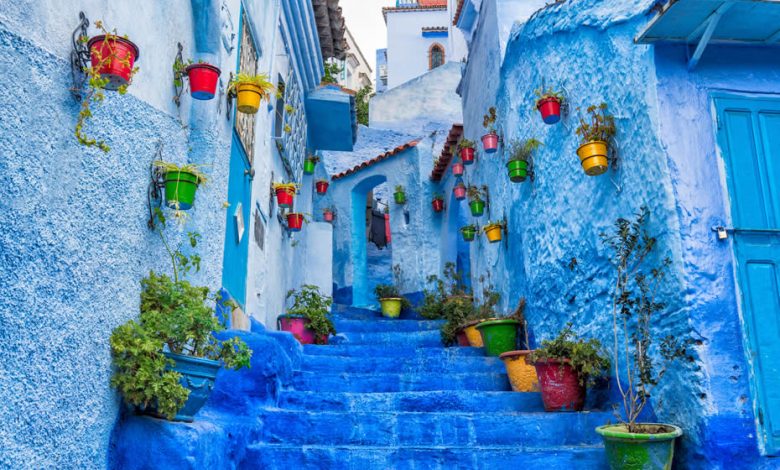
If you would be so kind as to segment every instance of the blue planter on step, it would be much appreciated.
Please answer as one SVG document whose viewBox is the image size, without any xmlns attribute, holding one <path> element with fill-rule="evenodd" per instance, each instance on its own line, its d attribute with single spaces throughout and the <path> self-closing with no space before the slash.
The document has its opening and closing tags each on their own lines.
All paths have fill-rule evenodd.
<svg viewBox="0 0 780 470">
<path fill-rule="evenodd" d="M 196 413 L 204 406 L 213 389 L 217 373 L 220 367 L 220 362 L 212 360 L 167 352 L 162 352 L 166 357 L 173 360 L 176 364 L 170 369 L 181 374 L 180 384 L 191 391 L 187 401 L 174 418 L 174 421 L 192 422 Z M 163 418 L 155 409 L 143 410 L 143 413 Z"/>
</svg>

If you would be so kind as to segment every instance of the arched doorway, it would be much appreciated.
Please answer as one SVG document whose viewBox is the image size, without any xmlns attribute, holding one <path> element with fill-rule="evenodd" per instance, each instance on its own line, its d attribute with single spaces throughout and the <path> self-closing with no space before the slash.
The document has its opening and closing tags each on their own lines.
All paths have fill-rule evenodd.
<svg viewBox="0 0 780 470">
<path fill-rule="evenodd" d="M 371 203 L 374 189 L 386 183 L 387 179 L 384 175 L 373 175 L 363 180 L 352 189 L 351 196 L 351 258 L 353 270 L 352 289 L 354 307 L 368 307 L 375 304 L 373 289 L 377 283 L 391 282 L 392 253 L 388 245 L 385 251 L 378 250 L 376 245 L 369 247 L 369 233 L 371 222 L 372 212 L 378 211 L 376 205 Z M 371 257 L 371 272 L 369 272 L 369 253 Z M 382 197 L 387 203 L 386 196 Z"/>
</svg>

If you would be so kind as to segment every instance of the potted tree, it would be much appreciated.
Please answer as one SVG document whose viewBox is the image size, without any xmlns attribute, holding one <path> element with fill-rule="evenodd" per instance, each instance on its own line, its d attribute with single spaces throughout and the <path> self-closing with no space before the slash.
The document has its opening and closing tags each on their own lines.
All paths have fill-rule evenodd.
<svg viewBox="0 0 780 470">
<path fill-rule="evenodd" d="M 320 179 L 316 181 L 315 185 L 317 194 L 322 195 L 326 194 L 329 184 L 328 180 L 324 179 Z"/>
<path fill-rule="evenodd" d="M 292 298 L 292 305 L 285 314 L 278 317 L 277 324 L 279 330 L 290 332 L 302 344 L 328 344 L 330 335 L 336 334 L 336 329 L 330 317 L 330 308 L 332 304 L 332 298 L 322 294 L 317 286 L 311 285 L 303 285 L 300 290 L 290 290 L 287 294 L 288 303 Z"/>
<path fill-rule="evenodd" d="M 309 222 L 308 217 L 307 219 L 306 214 L 297 212 L 291 212 L 286 215 L 287 225 L 287 229 L 291 232 L 298 232 L 302 230 L 302 226 L 304 222 Z"/>
<path fill-rule="evenodd" d="M 395 285 L 389 285 L 381 284 L 376 286 L 374 292 L 381 306 L 382 315 L 389 318 L 399 318 L 402 310 L 410 307 L 409 301 L 405 297 L 400 294 L 399 288 Z"/>
<path fill-rule="evenodd" d="M 296 183 L 273 183 L 272 187 L 275 192 L 277 198 L 277 202 L 280 208 L 288 209 L 293 207 L 294 196 L 297 192 L 298 186 Z"/>
<path fill-rule="evenodd" d="M 507 163 L 507 168 L 510 180 L 516 183 L 525 181 L 528 175 L 529 168 L 531 164 L 533 152 L 542 145 L 538 140 L 531 138 L 521 142 L 513 141 L 509 151 L 509 159 Z"/>
<path fill-rule="evenodd" d="M 520 349 L 502 353 L 499 357 L 503 362 L 512 387 L 513 391 L 518 392 L 539 392 L 539 386 L 538 379 L 534 366 L 528 363 L 527 358 L 532 353 L 529 339 L 528 324 L 525 315 L 526 302 L 525 297 L 521 298 L 515 311 L 511 317 L 519 322 L 519 328 L 523 334 L 523 339 Z"/>
<path fill-rule="evenodd" d="M 335 214 L 334 210 L 330 207 L 327 207 L 323 209 L 323 220 L 330 223 L 334 221 Z"/>
<path fill-rule="evenodd" d="M 490 243 L 499 243 L 502 239 L 502 233 L 505 228 L 505 224 L 500 221 L 494 221 L 488 223 L 483 229 Z"/>
<path fill-rule="evenodd" d="M 545 91 L 542 87 L 534 91 L 537 96 L 536 107 L 539 111 L 545 124 L 551 125 L 559 122 L 561 118 L 561 106 L 564 100 L 563 94 L 551 88 Z"/>
<path fill-rule="evenodd" d="M 432 205 L 434 212 L 442 212 L 444 208 L 444 198 L 442 194 L 440 193 L 435 193 L 432 200 Z"/>
<path fill-rule="evenodd" d="M 467 242 L 471 242 L 475 240 L 476 235 L 480 229 L 475 225 L 471 224 L 465 226 L 460 229 L 463 239 Z"/>
<path fill-rule="evenodd" d="M 320 159 L 319 156 L 311 155 L 305 159 L 304 164 L 304 174 L 310 175 L 314 173 L 316 166 Z"/>
<path fill-rule="evenodd" d="M 487 130 L 487 134 L 483 135 L 482 138 L 483 148 L 486 153 L 495 153 L 497 150 L 499 138 L 495 129 L 495 125 L 497 118 L 495 107 L 490 107 L 487 114 L 483 118 L 483 127 Z"/>
<path fill-rule="evenodd" d="M 264 74 L 250 75 L 243 73 L 239 73 L 230 83 L 228 87 L 228 93 L 237 95 L 237 107 L 238 111 L 246 114 L 256 114 L 262 101 L 268 101 L 275 89 L 274 85 L 270 82 L 268 76 Z"/>
<path fill-rule="evenodd" d="M 588 122 L 580 116 L 580 124 L 576 131 L 581 138 L 582 143 L 577 152 L 583 169 L 588 176 L 597 176 L 606 172 L 609 165 L 608 157 L 609 143 L 616 133 L 616 128 L 613 115 L 607 114 L 608 107 L 605 102 L 598 106 L 593 105 L 587 108 L 587 112 L 590 116 Z"/>
<path fill-rule="evenodd" d="M 199 270 L 200 259 L 196 254 L 185 255 L 179 246 L 174 249 L 165 236 L 165 217 L 160 209 L 155 209 L 155 227 L 171 260 L 173 277 L 152 272 L 141 281 L 140 317 L 115 328 L 109 338 L 114 367 L 111 383 L 122 395 L 125 401 L 139 412 L 171 420 L 191 422 L 209 397 L 215 381 L 217 372 L 222 365 L 234 370 L 249 366 L 252 352 L 242 340 L 235 337 L 224 341 L 215 337 L 214 333 L 224 330 L 223 320 L 215 315 L 215 301 L 229 307 L 235 305 L 231 302 L 223 302 L 219 296 L 211 296 L 209 288 L 194 286 L 182 278 L 192 269 Z M 191 247 L 196 247 L 200 236 L 190 232 L 187 241 Z"/>
<path fill-rule="evenodd" d="M 658 241 L 645 230 L 650 212 L 644 206 L 632 221 L 622 218 L 616 220 L 613 234 L 602 234 L 602 240 L 612 253 L 611 260 L 616 271 L 612 307 L 614 344 L 613 361 L 616 379 L 623 405 L 623 416 L 618 424 L 601 426 L 595 430 L 604 438 L 608 463 L 613 470 L 628 468 L 647 469 L 671 469 L 674 452 L 675 440 L 684 433 L 679 427 L 669 424 L 647 423 L 638 422 L 655 386 L 660 382 L 669 366 L 678 359 L 687 358 L 688 341 L 669 335 L 656 346 L 652 332 L 654 315 L 666 311 L 666 304 L 658 300 L 658 293 L 672 262 L 668 257 L 654 266 L 648 266 L 653 257 Z M 620 364 L 621 356 L 627 361 Z"/>
<path fill-rule="evenodd" d="M 466 186 L 463 182 L 459 180 L 455 185 L 453 188 L 453 193 L 456 199 L 460 201 L 466 198 L 467 190 Z"/>
<path fill-rule="evenodd" d="M 402 185 L 398 185 L 395 187 L 394 198 L 396 204 L 402 205 L 406 203 L 406 195 L 404 187 Z"/>
<path fill-rule="evenodd" d="M 460 150 L 460 154 L 463 164 L 468 165 L 473 164 L 475 156 L 475 143 L 468 139 L 464 138 L 459 141 L 458 146 Z"/>
<path fill-rule="evenodd" d="M 462 176 L 464 174 L 465 168 L 463 163 L 461 162 L 456 162 L 452 164 L 452 172 L 453 176 L 458 177 Z"/>
<path fill-rule="evenodd" d="M 586 386 L 592 383 L 598 378 L 605 375 L 609 367 L 609 361 L 602 351 L 602 344 L 596 339 L 585 340 L 575 337 L 572 323 L 568 323 L 555 339 L 543 341 L 541 347 L 535 350 L 528 356 L 528 360 L 535 366 L 541 389 L 542 399 L 546 411 L 581 411 L 584 406 L 586 391 Z"/>
<path fill-rule="evenodd" d="M 177 210 L 189 210 L 193 206 L 196 193 L 199 185 L 207 183 L 208 178 L 201 170 L 201 165 L 191 164 L 180 165 L 159 160 L 154 162 L 154 166 L 158 168 L 164 174 L 165 190 L 165 197 L 166 205 L 171 208 Z"/>
<path fill-rule="evenodd" d="M 469 185 L 467 189 L 469 200 L 469 204 L 472 216 L 475 217 L 481 217 L 484 213 L 485 206 L 485 202 L 483 198 L 485 195 L 485 190 L 473 185 Z"/>
</svg>

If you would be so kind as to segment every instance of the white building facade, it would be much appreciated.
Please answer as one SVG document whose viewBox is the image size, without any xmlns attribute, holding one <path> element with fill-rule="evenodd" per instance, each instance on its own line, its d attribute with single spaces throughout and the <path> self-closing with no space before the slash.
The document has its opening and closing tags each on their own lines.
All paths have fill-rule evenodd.
<svg viewBox="0 0 780 470">
<path fill-rule="evenodd" d="M 337 77 L 340 85 L 351 90 L 358 91 L 366 86 L 370 86 L 374 87 L 372 79 L 373 71 L 369 64 L 348 28 L 345 30 L 346 50 L 346 56 L 344 60 L 339 62 L 342 69 L 341 73 Z"/>
</svg>

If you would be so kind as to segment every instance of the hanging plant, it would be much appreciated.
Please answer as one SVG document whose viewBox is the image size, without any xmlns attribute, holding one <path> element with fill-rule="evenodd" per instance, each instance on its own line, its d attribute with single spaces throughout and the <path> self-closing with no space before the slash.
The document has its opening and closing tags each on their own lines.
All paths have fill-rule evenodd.
<svg viewBox="0 0 780 470">
<path fill-rule="evenodd" d="M 455 163 L 453 163 L 452 168 L 452 172 L 453 176 L 458 177 L 462 176 L 463 175 L 465 170 L 464 165 L 463 163 L 459 162 Z"/>
<path fill-rule="evenodd" d="M 246 114 L 256 114 L 262 101 L 268 101 L 274 92 L 276 87 L 269 81 L 268 76 L 264 74 L 252 75 L 240 73 L 229 83 L 228 92 L 237 96 L 237 107 L 238 111 Z"/>
<path fill-rule="evenodd" d="M 273 183 L 272 187 L 276 194 L 277 198 L 277 202 L 280 208 L 285 208 L 287 209 L 292 208 L 293 204 L 294 196 L 297 192 L 299 186 L 295 183 Z"/>
<path fill-rule="evenodd" d="M 124 95 L 132 82 L 133 76 L 138 72 L 138 68 L 134 65 L 139 56 L 139 48 L 125 36 L 121 37 L 114 30 L 110 32 L 106 29 L 101 21 L 96 21 L 94 26 L 104 33 L 89 39 L 83 35 L 80 40 L 83 44 L 85 41 L 90 52 L 90 66 L 83 70 L 87 78 L 87 89 L 82 99 L 81 106 L 74 133 L 77 140 L 80 144 L 89 147 L 96 147 L 105 152 L 110 151 L 110 147 L 102 140 L 98 140 L 85 135 L 84 128 L 86 122 L 93 116 L 91 107 L 100 103 L 105 99 L 104 89 L 114 91 Z"/>
<path fill-rule="evenodd" d="M 614 117 L 607 113 L 608 106 L 605 102 L 598 106 L 593 105 L 587 108 L 589 120 L 580 117 L 580 124 L 576 131 L 581 138 L 582 144 L 577 151 L 583 169 L 588 176 L 597 176 L 606 172 L 609 165 L 608 157 L 609 143 L 616 133 Z"/>
<path fill-rule="evenodd" d="M 486 225 L 483 230 L 487 237 L 490 243 L 496 243 L 502 241 L 502 233 L 505 228 L 505 224 L 500 221 L 496 222 L 491 222 Z"/>
<path fill-rule="evenodd" d="M 536 107 L 541 114 L 544 122 L 549 125 L 555 124 L 559 122 L 561 118 L 561 106 L 564 100 L 563 94 L 551 88 L 546 91 L 542 88 L 540 88 L 534 91 L 537 97 Z"/>
<path fill-rule="evenodd" d="M 479 230 L 478 226 L 471 224 L 473 225 L 468 225 L 461 227 L 460 231 L 465 242 L 470 242 L 474 241 Z"/>
<path fill-rule="evenodd" d="M 199 100 L 210 100 L 214 98 L 221 70 L 216 66 L 209 64 L 202 60 L 195 63 L 190 59 L 184 61 L 177 58 L 174 62 L 173 66 L 174 78 L 174 86 L 179 87 L 183 86 L 183 77 L 187 75 L 190 85 L 190 93 L 193 98 Z"/>
<path fill-rule="evenodd" d="M 335 212 L 332 208 L 328 207 L 323 209 L 323 220 L 326 222 L 333 222 L 333 221 L 335 217 Z"/>
<path fill-rule="evenodd" d="M 317 194 L 322 195 L 326 194 L 329 186 L 329 184 L 328 180 L 324 179 L 320 179 L 316 181 L 315 185 Z"/>
<path fill-rule="evenodd" d="M 432 205 L 434 212 L 442 212 L 444 208 L 444 198 L 442 194 L 440 193 L 436 193 L 433 197 L 432 201 Z"/>
<path fill-rule="evenodd" d="M 527 176 L 533 152 L 542 145 L 538 140 L 532 138 L 520 142 L 514 141 L 510 147 L 509 152 L 510 157 L 507 163 L 508 174 L 512 182 L 524 182 Z"/>
<path fill-rule="evenodd" d="M 308 217 L 303 213 L 298 213 L 292 212 L 286 215 L 287 223 L 287 227 L 289 231 L 294 232 L 298 232 L 302 230 L 302 226 L 304 222 L 308 223 L 309 221 Z"/>
<path fill-rule="evenodd" d="M 310 175 L 314 173 L 317 164 L 320 160 L 319 156 L 311 155 L 304 161 L 304 174 Z"/>
<path fill-rule="evenodd" d="M 188 164 L 182 166 L 172 163 L 159 160 L 154 162 L 154 166 L 158 168 L 164 173 L 165 191 L 165 202 L 168 207 L 177 211 L 186 211 L 193 207 L 197 189 L 200 185 L 207 183 L 208 179 L 207 175 L 201 171 L 202 165 Z"/>
<path fill-rule="evenodd" d="M 406 203 L 406 195 L 404 187 L 402 185 L 398 185 L 395 187 L 394 198 L 396 204 L 402 205 Z"/>
<path fill-rule="evenodd" d="M 475 143 L 468 139 L 464 138 L 459 142 L 458 146 L 460 150 L 460 155 L 462 160 L 465 165 L 469 165 L 473 164 L 475 157 Z"/>
<path fill-rule="evenodd" d="M 481 217 L 484 213 L 485 206 L 485 202 L 483 198 L 485 195 L 485 190 L 473 185 L 469 185 L 467 189 L 469 200 L 469 204 L 472 216 L 477 217 Z"/>
<path fill-rule="evenodd" d="M 466 198 L 467 190 L 466 185 L 461 181 L 459 181 L 453 188 L 453 192 L 456 199 L 460 201 Z"/>
<path fill-rule="evenodd" d="M 482 138 L 483 148 L 486 153 L 494 153 L 497 151 L 498 143 L 498 136 L 496 132 L 495 125 L 497 120 L 496 107 L 490 107 L 487 114 L 483 116 L 483 127 L 488 131 Z"/>
</svg>

